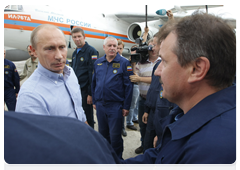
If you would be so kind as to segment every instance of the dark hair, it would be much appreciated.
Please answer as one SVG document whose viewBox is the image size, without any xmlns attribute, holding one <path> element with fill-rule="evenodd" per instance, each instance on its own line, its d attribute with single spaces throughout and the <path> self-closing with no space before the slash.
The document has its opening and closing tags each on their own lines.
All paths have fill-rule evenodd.
<svg viewBox="0 0 240 170">
<path fill-rule="evenodd" d="M 174 27 L 173 33 L 176 34 L 177 38 L 176 44 L 173 52 L 178 56 L 178 60 L 179 64 L 183 67 L 200 57 L 206 57 L 210 63 L 210 67 L 208 72 L 205 78 L 207 79 L 209 84 L 219 89 L 222 89 L 231 86 L 236 74 L 236 37 L 234 32 L 232 28 L 221 18 L 210 14 L 202 13 L 197 11 L 190 16 L 185 17 L 179 20 Z"/>
<path fill-rule="evenodd" d="M 136 47 L 138 47 L 138 45 L 133 45 L 131 48 L 131 50 Z"/>
<path fill-rule="evenodd" d="M 79 27 L 76 27 L 71 30 L 71 34 L 81 32 L 84 37 L 85 35 L 84 30 L 83 29 Z"/>
</svg>

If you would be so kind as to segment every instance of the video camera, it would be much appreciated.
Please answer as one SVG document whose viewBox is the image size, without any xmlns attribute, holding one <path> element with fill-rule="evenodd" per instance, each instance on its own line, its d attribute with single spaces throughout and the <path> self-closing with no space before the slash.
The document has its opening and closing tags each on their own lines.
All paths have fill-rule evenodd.
<svg viewBox="0 0 240 170">
<path fill-rule="evenodd" d="M 147 58 L 148 60 L 149 54 L 148 56 L 148 51 L 151 51 L 153 47 L 154 46 L 149 45 L 151 46 L 147 46 L 146 42 L 144 43 L 142 43 L 143 38 L 142 40 L 142 38 L 137 38 L 135 42 L 140 45 L 138 46 L 140 47 L 136 47 L 132 49 L 131 50 L 131 51 L 135 51 L 136 49 L 136 53 L 135 54 L 131 54 L 131 63 L 136 62 L 136 63 L 138 62 L 142 63 L 146 62 Z"/>
</svg>

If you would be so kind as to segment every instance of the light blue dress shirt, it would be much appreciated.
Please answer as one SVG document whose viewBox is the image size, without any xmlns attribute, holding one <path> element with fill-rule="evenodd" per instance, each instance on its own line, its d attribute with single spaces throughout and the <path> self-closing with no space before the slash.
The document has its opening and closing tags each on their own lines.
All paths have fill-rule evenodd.
<svg viewBox="0 0 240 170">
<path fill-rule="evenodd" d="M 63 69 L 64 74 L 58 74 L 50 71 L 43 67 L 39 61 L 38 68 L 34 72 L 23 84 L 20 89 L 20 92 L 17 100 L 16 111 L 20 112 L 45 115 L 64 116 L 76 118 L 84 122 L 86 121 L 86 117 L 84 111 L 82 107 L 82 99 L 80 89 L 77 78 L 72 68 L 67 66 Z"/>
</svg>

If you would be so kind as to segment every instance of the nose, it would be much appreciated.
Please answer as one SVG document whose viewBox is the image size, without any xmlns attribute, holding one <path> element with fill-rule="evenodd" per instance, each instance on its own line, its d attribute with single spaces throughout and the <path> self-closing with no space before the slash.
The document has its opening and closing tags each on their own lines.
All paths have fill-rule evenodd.
<svg viewBox="0 0 240 170">
<path fill-rule="evenodd" d="M 162 67 L 162 62 L 161 62 L 156 69 L 154 73 L 155 76 L 157 76 L 161 77 Z"/>
<path fill-rule="evenodd" d="M 57 49 L 55 53 L 55 59 L 57 60 L 61 60 L 63 58 L 62 51 L 61 53 L 60 49 Z"/>
</svg>

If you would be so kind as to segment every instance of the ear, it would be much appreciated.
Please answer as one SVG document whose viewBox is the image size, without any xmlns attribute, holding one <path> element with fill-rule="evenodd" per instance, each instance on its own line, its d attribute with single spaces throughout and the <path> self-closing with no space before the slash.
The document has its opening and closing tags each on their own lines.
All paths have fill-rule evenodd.
<svg viewBox="0 0 240 170">
<path fill-rule="evenodd" d="M 196 59 L 191 67 L 191 72 L 189 77 L 188 80 L 189 83 L 192 83 L 203 80 L 205 77 L 210 68 L 210 61 L 205 57 L 200 57 Z"/>
<path fill-rule="evenodd" d="M 31 45 L 29 45 L 29 46 L 35 57 L 38 57 L 36 51 L 36 49 Z"/>
</svg>

